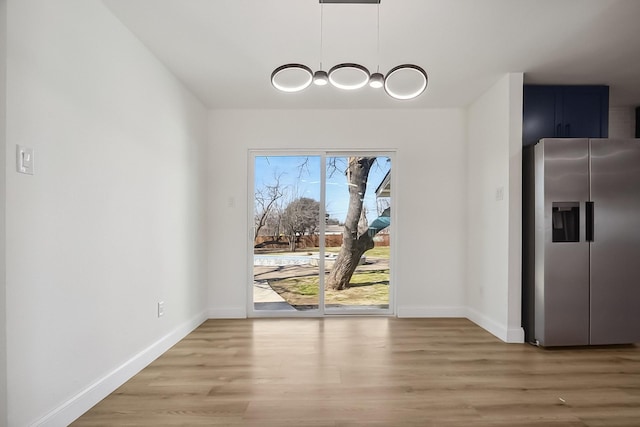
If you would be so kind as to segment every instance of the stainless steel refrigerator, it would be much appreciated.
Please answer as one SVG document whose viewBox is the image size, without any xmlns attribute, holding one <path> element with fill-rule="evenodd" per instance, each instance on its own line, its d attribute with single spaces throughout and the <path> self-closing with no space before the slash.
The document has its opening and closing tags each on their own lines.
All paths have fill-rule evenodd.
<svg viewBox="0 0 640 427">
<path fill-rule="evenodd" d="M 530 215 L 524 212 L 523 235 L 523 324 L 527 340 L 544 346 L 602 345 L 640 342 L 640 139 L 619 140 L 611 139 L 543 139 L 524 155 L 524 210 L 529 210 Z"/>
</svg>

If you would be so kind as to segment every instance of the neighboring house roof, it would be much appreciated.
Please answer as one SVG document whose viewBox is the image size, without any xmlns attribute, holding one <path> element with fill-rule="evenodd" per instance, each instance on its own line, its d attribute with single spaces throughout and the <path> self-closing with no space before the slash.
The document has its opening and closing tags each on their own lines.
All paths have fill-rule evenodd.
<svg viewBox="0 0 640 427">
<path fill-rule="evenodd" d="M 375 191 L 376 195 L 376 197 L 380 198 L 381 197 L 391 197 L 391 179 L 390 174 L 391 170 L 389 170 Z"/>
</svg>

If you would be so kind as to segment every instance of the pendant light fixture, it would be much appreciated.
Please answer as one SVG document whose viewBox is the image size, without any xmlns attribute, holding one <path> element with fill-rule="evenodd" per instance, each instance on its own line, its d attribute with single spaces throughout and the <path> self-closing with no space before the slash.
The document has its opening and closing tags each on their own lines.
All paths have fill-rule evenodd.
<svg viewBox="0 0 640 427">
<path fill-rule="evenodd" d="M 310 68 L 301 64 L 287 64 L 277 68 L 272 72 L 271 81 L 274 87 L 284 92 L 298 92 L 307 88 L 311 84 L 313 75 Z"/>
<path fill-rule="evenodd" d="M 368 82 L 370 77 L 369 72 L 366 68 L 358 64 L 352 63 L 342 63 L 344 64 L 339 64 L 331 68 L 328 75 L 329 77 L 329 82 L 334 86 L 340 89 L 347 90 L 354 90 L 365 86 Z"/>
<path fill-rule="evenodd" d="M 426 73 L 421 67 L 410 64 L 405 64 L 392 68 L 384 79 L 384 87 L 387 94 L 392 97 L 399 100 L 407 100 L 415 98 L 424 92 L 427 86 L 427 77 Z"/>
<path fill-rule="evenodd" d="M 298 92 L 307 88 L 312 82 L 319 86 L 324 86 L 328 83 L 337 88 L 344 90 L 354 90 L 359 89 L 367 85 L 375 89 L 384 87 L 385 92 L 391 97 L 398 100 L 409 100 L 420 96 L 426 89 L 428 82 L 427 74 L 422 67 L 411 64 L 405 64 L 394 67 L 384 76 L 379 72 L 380 50 L 380 0 L 319 0 L 321 7 L 320 32 L 320 69 L 314 73 L 310 68 L 302 64 L 293 63 L 279 66 L 271 73 L 271 83 L 275 88 L 284 92 Z M 343 63 L 333 66 L 328 73 L 322 70 L 323 46 L 323 7 L 325 3 L 344 4 L 377 4 L 377 57 L 378 65 L 375 73 L 370 74 L 367 68 L 359 64 L 353 63 Z"/>
</svg>

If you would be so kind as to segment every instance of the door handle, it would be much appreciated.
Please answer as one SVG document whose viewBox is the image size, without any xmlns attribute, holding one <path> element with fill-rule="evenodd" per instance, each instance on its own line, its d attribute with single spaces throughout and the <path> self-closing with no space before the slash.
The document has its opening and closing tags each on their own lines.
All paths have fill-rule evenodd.
<svg viewBox="0 0 640 427">
<path fill-rule="evenodd" d="M 585 203 L 585 240 L 589 242 L 594 242 L 594 202 L 590 201 Z"/>
</svg>

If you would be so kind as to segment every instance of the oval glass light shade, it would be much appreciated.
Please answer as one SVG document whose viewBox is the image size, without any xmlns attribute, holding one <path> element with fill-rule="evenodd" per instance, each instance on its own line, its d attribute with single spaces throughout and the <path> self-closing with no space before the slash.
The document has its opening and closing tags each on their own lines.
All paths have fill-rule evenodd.
<svg viewBox="0 0 640 427">
<path fill-rule="evenodd" d="M 384 81 L 384 88 L 388 95 L 399 100 L 407 100 L 415 98 L 424 92 L 427 86 L 428 80 L 427 74 L 421 67 L 410 64 L 405 64 L 392 68 L 387 74 Z"/>
<path fill-rule="evenodd" d="M 368 70 L 364 67 L 360 65 L 351 63 L 342 63 L 331 68 L 328 74 L 329 82 L 335 87 L 346 90 L 353 90 L 361 88 L 367 84 L 370 76 Z"/>
<path fill-rule="evenodd" d="M 313 74 L 310 68 L 301 64 L 287 64 L 277 68 L 272 72 L 271 79 L 271 84 L 277 89 L 286 92 L 298 92 L 308 87 L 312 81 Z"/>
<path fill-rule="evenodd" d="M 384 76 L 380 73 L 375 73 L 373 74 L 372 74 L 369 80 L 369 86 L 376 89 L 382 88 L 384 84 Z"/>
<path fill-rule="evenodd" d="M 322 70 L 319 70 L 314 73 L 313 78 L 313 82 L 315 85 L 322 86 L 326 85 L 328 82 L 328 73 Z"/>
</svg>

